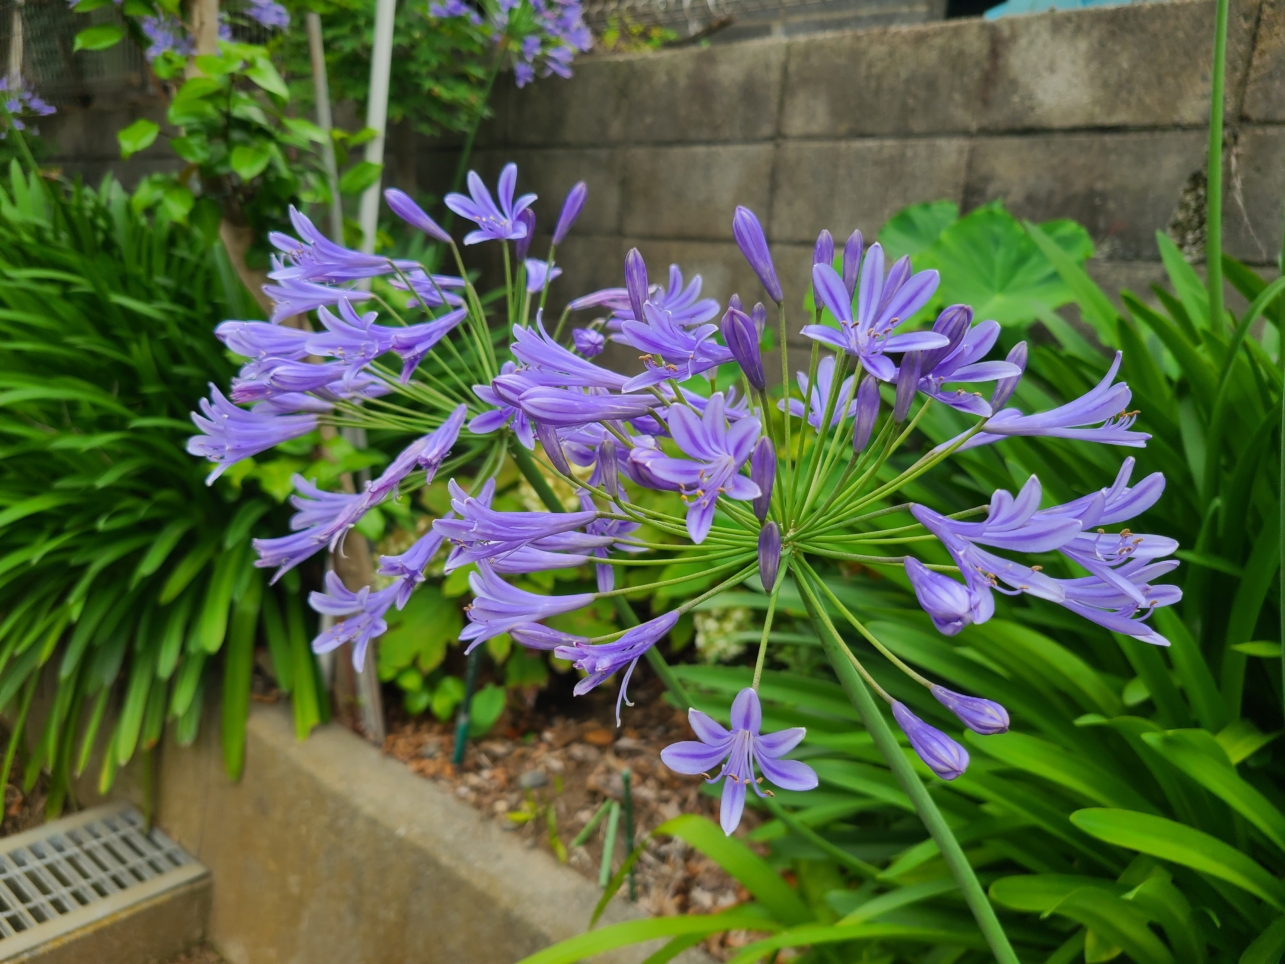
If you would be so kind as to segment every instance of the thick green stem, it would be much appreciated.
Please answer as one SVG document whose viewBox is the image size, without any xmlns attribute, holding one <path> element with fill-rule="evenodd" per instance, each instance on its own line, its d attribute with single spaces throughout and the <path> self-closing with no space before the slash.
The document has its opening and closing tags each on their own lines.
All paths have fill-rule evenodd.
<svg viewBox="0 0 1285 964">
<path fill-rule="evenodd" d="M 795 572 L 806 607 L 828 658 L 844 690 L 902 788 L 906 792 L 929 833 L 937 843 L 944 859 L 999 964 L 1020 964 L 994 911 L 961 846 L 930 795 L 910 764 L 873 697 L 845 653 L 846 645 L 829 619 L 803 573 L 796 567 Z"/>
<path fill-rule="evenodd" d="M 1206 238 L 1206 259 L 1211 331 L 1216 335 L 1221 333 L 1224 327 L 1222 252 L 1222 183 L 1224 99 L 1229 0 L 1217 0 L 1212 71 L 1208 154 Z"/>
</svg>

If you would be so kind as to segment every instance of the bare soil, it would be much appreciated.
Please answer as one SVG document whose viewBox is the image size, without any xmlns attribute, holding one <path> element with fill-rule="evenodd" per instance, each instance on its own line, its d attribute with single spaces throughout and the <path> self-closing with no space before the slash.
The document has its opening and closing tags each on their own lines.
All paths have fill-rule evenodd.
<svg viewBox="0 0 1285 964">
<path fill-rule="evenodd" d="M 571 845 L 606 800 L 623 801 L 625 771 L 630 777 L 635 842 L 647 841 L 635 871 L 635 900 L 652 915 L 668 916 L 719 911 L 749 899 L 749 894 L 716 864 L 676 838 L 648 836 L 660 824 L 683 813 L 698 813 L 718 821 L 719 798 L 702 793 L 703 778 L 672 773 L 660 760 L 659 751 L 672 742 L 695 739 L 684 714 L 665 702 L 660 682 L 651 679 L 644 685 L 632 684 L 630 694 L 637 705 L 622 707 L 622 727 L 615 724 L 615 691 L 606 687 L 570 702 L 545 693 L 529 708 L 509 709 L 485 739 L 469 742 L 461 767 L 451 764 L 455 727 L 432 718 L 392 719 L 383 750 L 421 776 L 438 782 L 534 849 L 543 849 L 597 883 L 599 879 L 608 822 L 605 818 L 581 845 Z M 718 958 L 726 958 L 751 938 L 735 933 L 709 940 L 705 948 Z M 611 861 L 613 874 L 629 852 L 622 816 Z M 748 809 L 737 836 L 747 833 L 759 822 L 756 814 Z M 629 899 L 627 884 L 615 899 Z"/>
</svg>

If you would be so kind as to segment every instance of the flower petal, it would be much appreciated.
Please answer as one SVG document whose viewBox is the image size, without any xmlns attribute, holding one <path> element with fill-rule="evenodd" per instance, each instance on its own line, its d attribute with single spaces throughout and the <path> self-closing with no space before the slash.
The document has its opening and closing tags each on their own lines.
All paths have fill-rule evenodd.
<svg viewBox="0 0 1285 964">
<path fill-rule="evenodd" d="M 732 734 L 710 716 L 696 709 L 690 709 L 688 715 L 689 723 L 699 739 L 704 743 L 711 745 L 723 745 L 732 738 Z"/>
<path fill-rule="evenodd" d="M 738 826 L 743 812 L 746 793 L 745 784 L 729 777 L 724 783 L 720 814 L 720 823 L 726 835 L 730 836 Z"/>
<path fill-rule="evenodd" d="M 738 693 L 731 707 L 730 719 L 733 730 L 747 730 L 753 735 L 757 737 L 761 728 L 762 718 L 760 702 L 757 693 L 747 686 Z"/>
<path fill-rule="evenodd" d="M 765 756 L 775 759 L 780 757 L 787 753 L 799 744 L 806 734 L 806 727 L 794 727 L 769 734 L 764 734 L 755 741 L 755 752 L 761 757 Z"/>
<path fill-rule="evenodd" d="M 763 776 L 776 786 L 786 790 L 803 791 L 815 789 L 818 785 L 818 778 L 814 770 L 806 764 L 795 760 L 779 760 L 761 756 L 757 763 Z"/>
<path fill-rule="evenodd" d="M 696 741 L 683 741 L 666 747 L 660 752 L 661 760 L 671 770 L 677 773 L 693 775 L 706 773 L 716 768 L 727 754 L 728 746 L 712 746 Z"/>
</svg>

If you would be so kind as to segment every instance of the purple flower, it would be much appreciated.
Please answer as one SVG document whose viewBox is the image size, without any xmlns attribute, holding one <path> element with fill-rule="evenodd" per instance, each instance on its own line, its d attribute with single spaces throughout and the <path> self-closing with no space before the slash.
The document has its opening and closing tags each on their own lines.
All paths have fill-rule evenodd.
<svg viewBox="0 0 1285 964">
<path fill-rule="evenodd" d="M 1016 375 L 1002 378 L 997 381 L 990 402 L 991 411 L 1000 410 L 1011 397 L 1020 381 L 1028 360 L 1028 349 L 1025 341 L 1017 344 L 1008 354 L 1006 361 L 1014 366 L 1019 371 Z"/>
<path fill-rule="evenodd" d="M 842 264 L 842 279 L 850 302 L 855 292 L 864 246 L 863 236 L 859 230 L 855 230 L 844 245 Z"/>
<path fill-rule="evenodd" d="M 493 408 L 475 416 L 468 424 L 469 431 L 478 435 L 489 434 L 506 426 L 512 421 L 512 427 L 516 438 L 528 450 L 534 450 L 534 435 L 531 423 L 527 415 L 515 406 L 507 404 L 498 397 L 490 385 L 473 385 L 473 391 L 480 400 Z M 514 362 L 505 362 L 501 368 L 501 376 L 508 375 L 516 371 Z"/>
<path fill-rule="evenodd" d="M 646 416 L 658 402 L 648 394 L 618 395 L 583 393 L 577 390 L 566 390 L 548 387 L 536 387 L 523 392 L 517 400 L 519 406 L 530 418 L 557 427 L 574 427 L 600 421 L 627 420 Z"/>
<path fill-rule="evenodd" d="M 344 535 L 365 513 L 371 504 L 365 494 L 332 493 L 323 491 L 296 474 L 292 480 L 298 494 L 291 497 L 291 502 L 299 511 L 291 520 L 292 535 L 270 539 L 253 539 L 252 544 L 259 556 L 254 565 L 261 568 L 279 568 L 272 581 L 276 582 L 284 573 L 326 546 L 335 547 Z"/>
<path fill-rule="evenodd" d="M 638 320 L 643 319 L 643 306 L 648 301 L 649 287 L 647 272 L 645 262 L 637 248 L 631 248 L 626 254 L 624 271 L 625 277 L 625 287 L 632 312 L 633 319 Z"/>
<path fill-rule="evenodd" d="M 262 322 L 229 320 L 221 323 L 215 328 L 215 334 L 232 352 L 250 359 L 261 359 L 269 356 L 295 360 L 305 359 L 309 353 L 306 343 L 311 336 L 309 332 L 300 329 Z"/>
<path fill-rule="evenodd" d="M 734 307 L 729 307 L 722 320 L 721 331 L 728 348 L 742 370 L 752 388 L 757 391 L 764 391 L 766 387 L 766 378 L 759 345 L 759 335 L 750 316 Z"/>
<path fill-rule="evenodd" d="M 993 701 L 957 693 L 938 685 L 932 685 L 930 690 L 934 697 L 961 720 L 969 729 L 983 735 L 992 735 L 1007 732 L 1010 724 L 1009 715 L 1003 706 Z"/>
<path fill-rule="evenodd" d="M 144 54 L 150 64 L 165 53 L 172 52 L 180 56 L 188 56 L 195 51 L 194 41 L 188 36 L 181 22 L 175 17 L 163 13 L 156 16 L 147 16 L 139 18 L 140 28 L 150 43 Z"/>
<path fill-rule="evenodd" d="M 944 383 L 975 383 L 1020 377 L 1022 369 L 1010 362 L 980 360 L 992 349 L 1001 328 L 996 321 L 985 321 L 970 328 L 973 310 L 965 305 L 956 305 L 943 310 L 932 329 L 948 338 L 947 346 L 923 352 L 918 390 L 947 405 L 968 413 L 984 417 L 992 415 L 992 407 L 977 393 L 959 389 L 947 392 Z"/>
<path fill-rule="evenodd" d="M 398 609 L 404 608 L 411 594 L 426 578 L 425 569 L 441 548 L 445 541 L 445 536 L 433 529 L 431 529 L 404 552 L 396 556 L 381 555 L 379 559 L 380 565 L 378 571 L 379 575 L 395 577 L 397 589 L 395 600 Z M 493 480 L 489 480 L 488 485 L 493 485 Z"/>
<path fill-rule="evenodd" d="M 250 5 L 246 10 L 246 14 L 261 25 L 271 29 L 284 29 L 289 26 L 290 16 L 285 7 L 273 0 L 250 0 Z"/>
<path fill-rule="evenodd" d="M 566 198 L 552 237 L 552 244 L 556 246 L 562 243 L 574 222 L 580 213 L 587 197 L 587 185 L 582 181 L 575 184 L 568 194 Z"/>
<path fill-rule="evenodd" d="M 380 636 L 388 629 L 383 616 L 396 600 L 398 586 L 394 585 L 375 592 L 368 585 L 355 592 L 348 589 L 333 570 L 325 575 L 326 593 L 312 592 L 309 597 L 309 605 L 316 611 L 326 615 L 347 617 L 316 637 L 311 645 L 315 653 L 329 652 L 345 643 L 353 643 L 353 667 L 359 671 L 363 668 L 366 651 L 371 640 Z"/>
<path fill-rule="evenodd" d="M 893 412 L 893 420 L 895 424 L 902 424 L 908 415 L 914 399 L 920 378 L 922 353 L 918 351 L 906 353 L 903 357 L 898 373 Z"/>
<path fill-rule="evenodd" d="M 538 512 L 501 512 L 490 508 L 489 501 L 455 494 L 452 504 L 456 518 L 441 518 L 434 523 L 434 529 L 460 547 L 447 563 L 447 572 L 473 562 L 494 560 L 528 546 L 548 551 L 587 550 L 611 543 L 612 539 L 576 532 L 598 518 L 597 509 L 572 513 Z"/>
<path fill-rule="evenodd" d="M 779 305 L 783 302 L 783 294 L 774 267 L 763 230 L 756 216 L 747 208 L 738 205 L 733 218 L 733 235 L 736 243 L 749 264 L 759 278 L 770 298 Z"/>
<path fill-rule="evenodd" d="M 938 285 L 938 272 L 930 270 L 911 275 L 909 259 L 903 258 L 895 264 L 885 280 L 883 249 L 876 243 L 866 252 L 861 273 L 857 313 L 854 319 L 850 295 L 842 280 L 830 265 L 817 264 L 813 268 L 814 291 L 818 301 L 839 321 L 839 330 L 823 325 L 807 325 L 802 330 L 803 335 L 859 358 L 866 369 L 883 381 L 893 381 L 897 369 L 884 353 L 928 350 L 949 344 L 946 337 L 934 332 L 918 332 L 897 335 L 892 332 L 930 300 Z"/>
<path fill-rule="evenodd" d="M 479 571 L 469 574 L 469 583 L 476 597 L 467 610 L 470 622 L 460 634 L 460 639 L 470 644 L 465 651 L 470 651 L 482 642 L 506 632 L 519 625 L 530 623 L 582 608 L 594 600 L 594 595 L 588 593 L 560 596 L 550 596 L 532 593 L 515 588 L 498 577 L 488 563 L 482 561 L 477 564 Z"/>
<path fill-rule="evenodd" d="M 385 199 L 389 207 L 399 218 L 437 241 L 447 244 L 451 242 L 450 235 L 443 229 L 406 193 L 396 188 L 391 188 L 384 191 Z"/>
<path fill-rule="evenodd" d="M 1008 436 L 1032 436 L 1066 438 L 1132 447 L 1144 447 L 1151 435 L 1130 430 L 1138 413 L 1127 411 L 1132 394 L 1126 383 L 1112 384 L 1121 364 L 1123 354 L 1118 351 L 1108 372 L 1097 386 L 1078 399 L 1047 412 L 1026 416 L 1015 408 L 1004 409 L 988 420 L 984 431 L 972 437 L 959 448 L 963 450 L 991 443 Z"/>
<path fill-rule="evenodd" d="M 498 205 L 477 173 L 470 170 L 467 180 L 471 198 L 457 193 L 447 194 L 445 204 L 457 214 L 476 223 L 479 228 L 465 236 L 464 243 L 470 245 L 489 240 L 511 240 L 526 237 L 526 226 L 516 221 L 517 216 L 537 199 L 535 194 L 527 194 L 513 200 L 517 177 L 517 166 L 510 162 L 502 170 L 497 185 Z"/>
<path fill-rule="evenodd" d="M 601 353 L 605 346 L 605 337 L 598 331 L 586 328 L 577 328 L 572 330 L 572 337 L 575 348 L 580 354 L 586 357 L 594 357 Z"/>
<path fill-rule="evenodd" d="M 781 548 L 781 537 L 779 528 L 774 521 L 768 521 L 761 530 L 758 545 L 758 561 L 761 580 L 764 590 L 770 592 L 776 584 L 779 571 Z"/>
<path fill-rule="evenodd" d="M 199 404 L 204 417 L 192 412 L 191 419 L 202 434 L 189 438 L 186 448 L 190 454 L 205 458 L 217 464 L 205 481 L 208 486 L 234 463 L 315 430 L 318 423 L 314 414 L 280 415 L 246 411 L 229 402 L 216 387 L 211 385 L 211 399 L 201 399 Z"/>
<path fill-rule="evenodd" d="M 277 231 L 269 232 L 269 242 L 288 259 L 289 264 L 271 271 L 269 277 L 276 281 L 301 281 L 341 283 L 390 274 L 396 269 L 407 271 L 422 270 L 418 262 L 407 260 L 391 260 L 385 256 L 352 251 L 329 239 L 303 214 L 291 205 L 289 212 L 292 224 L 299 235 L 298 239 Z"/>
<path fill-rule="evenodd" d="M 339 288 L 313 282 L 285 279 L 274 285 L 263 285 L 263 291 L 275 304 L 270 320 L 273 325 L 279 325 L 281 321 L 296 315 L 306 314 L 323 306 L 337 306 L 342 300 L 357 301 L 372 297 L 371 293 L 357 289 Z"/>
<path fill-rule="evenodd" d="M 816 382 L 813 386 L 807 410 L 807 420 L 809 425 L 819 432 L 827 403 L 832 393 L 836 360 L 832 355 L 821 359 L 817 367 Z M 841 384 L 829 427 L 834 427 L 857 411 L 857 403 L 852 399 L 856 376 L 850 375 Z M 791 416 L 799 418 L 804 416 L 805 411 L 803 402 L 792 397 L 788 399 L 788 410 Z M 801 393 L 806 394 L 808 389 L 808 374 L 801 371 L 795 374 Z M 778 404 L 778 410 L 785 411 L 787 400 L 782 399 Z"/>
<path fill-rule="evenodd" d="M 622 338 L 631 346 L 645 353 L 643 360 L 646 370 L 625 383 L 623 390 L 628 392 L 673 379 L 680 382 L 734 359 L 733 353 L 712 339 L 719 328 L 711 323 L 695 327 L 685 327 L 676 323 L 672 315 L 649 303 L 642 306 L 645 323 L 632 320 L 623 321 L 621 328 Z"/>
<path fill-rule="evenodd" d="M 483 22 L 481 16 L 471 7 L 462 0 L 445 0 L 445 2 L 436 2 L 429 5 L 429 14 L 436 18 L 443 19 L 455 17 L 465 17 L 475 26 L 481 26 Z"/>
<path fill-rule="evenodd" d="M 534 427 L 536 436 L 554 468 L 565 477 L 571 477 L 571 470 L 562 447 L 555 427 L 544 422 L 536 421 Z"/>
<path fill-rule="evenodd" d="M 901 703 L 894 701 L 891 706 L 894 717 L 908 738 L 912 747 L 920 758 L 937 776 L 948 781 L 955 779 L 964 773 L 969 764 L 969 754 L 963 747 L 949 736 L 924 722 Z"/>
<path fill-rule="evenodd" d="M 425 471 L 425 484 L 431 482 L 437 470 L 448 455 L 458 436 L 467 413 L 467 407 L 461 403 L 437 430 L 424 436 L 407 446 L 389 465 L 380 476 L 369 484 L 366 493 L 372 506 L 392 492 L 407 475 L 417 467 Z"/>
<path fill-rule="evenodd" d="M 870 374 L 863 378 L 858 390 L 855 405 L 855 415 L 853 441 L 853 455 L 859 455 L 868 444 L 878 417 L 880 406 L 879 382 Z"/>
<path fill-rule="evenodd" d="M 528 369 L 520 373 L 529 381 L 528 388 L 537 384 L 560 387 L 594 387 L 620 391 L 628 381 L 626 377 L 589 362 L 555 341 L 547 332 L 543 324 L 542 315 L 538 314 L 534 328 L 525 328 L 515 325 L 512 331 L 511 352 Z"/>
<path fill-rule="evenodd" d="M 338 363 L 318 364 L 281 358 L 269 357 L 246 364 L 231 382 L 230 393 L 232 401 L 242 404 L 267 400 L 281 394 L 317 392 L 338 384 L 343 395 L 354 389 L 361 368 Z"/>
<path fill-rule="evenodd" d="M 814 248 L 813 263 L 831 265 L 834 259 L 834 239 L 828 230 L 823 229 L 818 236 Z"/>
<path fill-rule="evenodd" d="M 753 499 L 752 506 L 753 512 L 761 523 L 765 520 L 769 512 L 776 471 L 776 456 L 773 443 L 768 435 L 762 435 L 755 444 L 750 461 L 750 478 L 759 488 L 760 494 Z"/>
<path fill-rule="evenodd" d="M 962 585 L 956 580 L 927 568 L 914 557 L 907 556 L 904 561 L 904 568 L 920 605 L 932 620 L 935 627 L 945 635 L 957 635 L 966 625 L 985 623 L 994 613 L 994 601 L 988 585 Z"/>
<path fill-rule="evenodd" d="M 724 833 L 730 836 L 738 826 L 743 812 L 747 786 L 752 786 L 760 797 L 764 795 L 755 776 L 756 767 L 765 779 L 781 789 L 801 792 L 813 789 L 819 784 L 815 771 L 804 763 L 781 758 L 803 740 L 807 729 L 796 727 L 761 735 L 762 714 L 757 692 L 747 687 L 738 693 L 731 707 L 731 732 L 699 710 L 690 709 L 688 717 L 699 741 L 685 741 L 670 745 L 661 751 L 661 758 L 667 767 L 677 773 L 703 775 L 725 760 L 724 765 L 708 782 L 724 779 L 720 820 Z"/>
<path fill-rule="evenodd" d="M 681 613 L 675 610 L 628 629 L 617 641 L 592 645 L 586 640 L 559 646 L 553 651 L 556 657 L 570 661 L 587 676 L 579 681 L 574 689 L 574 696 L 584 695 L 623 668 L 626 669 L 619 692 L 616 709 L 616 720 L 620 725 L 620 704 L 634 705 L 627 700 L 627 686 L 638 660 L 657 642 L 673 628 Z"/>
<path fill-rule="evenodd" d="M 535 259 L 526 259 L 524 263 L 526 272 L 526 292 L 533 294 L 538 293 L 543 290 L 546 284 L 562 274 L 562 269 L 557 267 L 549 268 L 548 262 Z"/>
<path fill-rule="evenodd" d="M 516 218 L 517 223 L 527 231 L 524 236 L 516 240 L 514 246 L 514 256 L 516 261 L 521 262 L 526 261 L 534 236 L 536 221 L 536 216 L 533 210 L 527 208 L 519 213 Z"/>
<path fill-rule="evenodd" d="M 667 423 L 674 442 L 690 458 L 681 459 L 662 456 L 649 459 L 647 467 L 651 473 L 663 480 L 677 485 L 687 505 L 686 523 L 689 536 L 698 544 L 704 541 L 712 525 L 716 500 L 720 494 L 736 500 L 749 501 L 760 495 L 759 486 L 738 472 L 750 456 L 760 433 L 758 418 L 748 417 L 738 420 L 729 427 L 724 414 L 724 395 L 719 391 L 710 397 L 703 417 L 698 417 L 685 406 L 676 404 L 669 407 Z"/>
</svg>

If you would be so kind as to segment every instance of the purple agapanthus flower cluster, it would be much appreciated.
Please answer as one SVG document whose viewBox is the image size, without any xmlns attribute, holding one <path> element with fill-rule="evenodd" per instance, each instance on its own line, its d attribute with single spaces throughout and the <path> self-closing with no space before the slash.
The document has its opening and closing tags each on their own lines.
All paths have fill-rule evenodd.
<svg viewBox="0 0 1285 964">
<path fill-rule="evenodd" d="M 9 78 L 0 78 L 0 96 L 3 100 L 9 123 L 18 131 L 30 130 L 34 134 L 38 133 L 37 128 L 29 126 L 32 118 L 50 116 L 56 112 L 55 107 L 47 103 L 22 80 L 13 81 Z M 4 139 L 7 129 L 0 129 L 0 139 Z"/>
<path fill-rule="evenodd" d="M 346 531 L 415 472 L 431 481 L 465 424 L 489 453 L 471 493 L 451 481 L 451 510 L 402 555 L 381 558 L 379 585 L 352 589 L 331 575 L 313 607 L 341 620 L 314 641 L 318 651 L 349 642 L 360 652 L 385 629 L 388 609 L 405 604 L 434 556 L 448 545 L 447 573 L 469 565 L 468 649 L 500 636 L 571 662 L 581 674 L 577 695 L 619 678 L 617 716 L 640 658 L 656 661 L 658 645 L 683 615 L 720 592 L 745 584 L 775 596 L 791 575 L 803 587 L 815 578 L 806 557 L 849 559 L 903 568 L 923 609 L 941 632 L 952 635 L 993 616 L 995 593 L 1037 595 L 1112 631 L 1164 646 L 1145 620 L 1154 609 L 1178 601 L 1178 589 L 1155 581 L 1174 568 L 1172 540 L 1119 527 L 1152 507 L 1164 489 L 1159 474 L 1131 486 L 1132 458 L 1111 486 L 1062 505 L 1041 508 L 1043 489 L 1034 477 L 1015 495 L 997 490 L 983 519 L 948 517 L 927 506 L 890 500 L 908 480 L 886 461 L 931 405 L 975 424 L 915 464 L 930 467 L 954 452 L 1021 434 L 1142 447 L 1117 359 L 1102 382 L 1079 399 L 1030 416 L 1012 404 L 1028 360 L 1024 342 L 991 359 L 1001 328 L 957 304 L 916 328 L 938 285 L 936 272 L 915 272 L 908 257 L 887 266 L 882 248 L 853 231 L 839 256 L 829 231 L 817 237 L 811 280 L 815 312 L 801 332 L 818 346 L 814 364 L 776 398 L 760 351 L 770 309 L 732 296 L 723 307 L 672 266 L 665 286 L 651 284 L 641 252 L 627 252 L 620 285 L 572 300 L 555 325 L 542 311 L 550 283 L 561 274 L 552 257 L 586 201 L 582 183 L 568 193 L 545 260 L 532 255 L 534 194 L 519 194 L 517 168 L 509 164 L 493 190 L 475 172 L 446 205 L 474 225 L 463 242 L 506 245 L 508 345 L 494 339 L 475 292 L 463 276 L 429 274 L 418 263 L 353 252 L 327 239 L 304 216 L 293 214 L 297 237 L 274 234 L 273 322 L 225 322 L 217 335 L 246 362 L 226 397 L 214 389 L 189 448 L 223 467 L 342 416 L 379 420 L 385 394 L 398 393 L 387 424 L 403 425 L 410 405 L 437 406 L 437 420 L 362 491 L 328 492 L 297 478 L 291 535 L 255 541 L 260 565 L 288 569 L 322 548 L 340 549 Z M 763 735 L 756 678 L 733 703 L 729 730 L 694 710 L 690 720 L 699 740 L 668 748 L 662 757 L 673 770 L 723 780 L 723 828 L 736 829 L 751 784 L 760 794 L 760 779 L 795 792 L 817 785 L 811 768 L 783 757 L 805 737 L 801 729 Z M 968 768 L 968 752 L 861 670 L 922 760 L 937 776 L 952 780 Z M 604 599 L 663 587 L 671 608 L 592 639 L 558 629 L 558 619 Z M 900 511 L 941 544 L 954 566 L 930 564 L 910 556 L 869 556 L 859 546 L 876 516 Z M 545 485 L 547 511 L 507 511 L 495 496 L 495 476 L 510 451 L 524 469 L 571 488 L 579 509 L 567 512 Z M 785 297 L 762 226 L 753 212 L 738 208 L 732 234 L 778 313 L 785 342 Z M 1009 714 L 994 701 L 945 689 L 893 660 L 964 726 L 983 736 L 1006 731 Z M 523 575 L 591 566 L 597 590 L 558 595 L 532 591 Z M 460 256 L 448 234 L 406 195 L 390 190 L 387 199 L 397 216 Z M 428 319 L 418 323 L 380 321 L 390 288 Z M 638 358 L 634 375 L 598 363 L 608 338 Z M 618 584 L 618 572 L 655 565 L 656 582 Z M 640 559 L 659 548 L 654 532 L 671 541 L 673 557 Z M 310 331 L 279 323 L 308 312 L 316 316 Z M 565 325 L 571 314 L 597 312 L 589 325 Z M 637 488 L 670 494 L 668 499 L 638 499 Z M 464 400 L 447 411 L 437 396 Z M 375 278 L 383 295 L 358 287 Z M 700 588 L 673 589 L 698 578 Z"/>
<path fill-rule="evenodd" d="M 439 19 L 462 18 L 475 27 L 489 30 L 497 43 L 505 44 L 512 53 L 512 63 L 516 85 L 523 88 L 537 77 L 556 75 L 567 79 L 572 75 L 571 64 L 576 54 L 591 50 L 593 43 L 592 33 L 584 22 L 580 0 L 499 0 L 496 10 L 489 20 L 485 20 L 477 7 L 466 0 L 435 0 L 428 6 L 430 16 Z"/>
<path fill-rule="evenodd" d="M 283 30 L 290 25 L 290 14 L 283 5 L 273 0 L 250 0 L 249 4 L 245 10 L 247 16 L 262 26 L 270 29 Z"/>
</svg>

